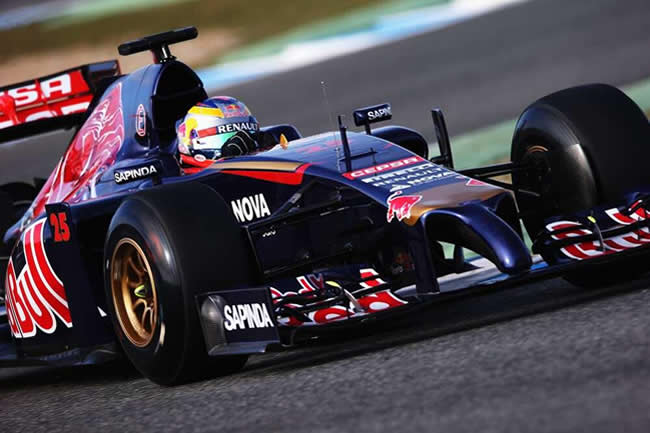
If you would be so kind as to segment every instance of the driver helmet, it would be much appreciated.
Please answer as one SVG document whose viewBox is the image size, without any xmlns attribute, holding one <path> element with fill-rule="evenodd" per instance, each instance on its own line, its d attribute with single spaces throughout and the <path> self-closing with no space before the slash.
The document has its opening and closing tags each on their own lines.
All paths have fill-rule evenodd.
<svg viewBox="0 0 650 433">
<path fill-rule="evenodd" d="M 182 165 L 186 166 L 202 168 L 209 166 L 213 161 L 222 157 L 248 153 L 256 146 L 254 138 L 259 130 L 259 125 L 246 106 L 240 101 L 234 98 L 226 96 L 219 96 L 206 99 L 190 108 L 185 117 L 177 123 L 176 128 L 178 139 L 178 148 Z M 243 135 L 246 140 L 241 140 Z M 243 141 L 247 145 L 241 145 Z"/>
</svg>

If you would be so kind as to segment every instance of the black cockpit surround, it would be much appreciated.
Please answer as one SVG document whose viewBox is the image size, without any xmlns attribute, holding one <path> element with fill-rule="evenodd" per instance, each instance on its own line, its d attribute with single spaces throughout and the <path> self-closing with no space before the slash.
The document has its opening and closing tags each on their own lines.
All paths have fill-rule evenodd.
<svg viewBox="0 0 650 433">
<path fill-rule="evenodd" d="M 175 123 L 182 118 L 193 105 L 207 98 L 207 94 L 200 79 L 193 70 L 183 63 L 176 61 L 170 61 L 164 65 L 157 82 L 152 96 L 152 103 L 154 128 L 158 136 L 161 148 L 166 148 L 174 142 L 175 135 Z"/>
</svg>

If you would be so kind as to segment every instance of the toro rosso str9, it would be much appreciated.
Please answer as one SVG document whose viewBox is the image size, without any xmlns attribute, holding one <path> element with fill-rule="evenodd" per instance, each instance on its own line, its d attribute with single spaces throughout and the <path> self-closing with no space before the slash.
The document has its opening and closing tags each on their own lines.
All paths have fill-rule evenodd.
<svg viewBox="0 0 650 433">
<path fill-rule="evenodd" d="M 199 173 L 183 175 L 178 163 L 175 122 L 207 95 L 196 73 L 170 55 L 169 45 L 196 37 L 196 29 L 188 28 L 147 37 L 119 46 L 122 55 L 151 49 L 156 62 L 126 76 L 113 70 L 98 79 L 84 78 L 92 87 L 92 96 L 62 157 L 24 214 L 5 232 L 4 243 L 11 247 L 4 282 L 4 305 L 0 314 L 0 365 L 96 363 L 123 354 L 145 376 L 160 384 L 173 384 L 241 369 L 249 355 L 294 344 L 325 332 L 414 312 L 417 306 L 452 299 L 455 295 L 518 285 L 531 280 L 561 276 L 578 285 L 590 286 L 643 273 L 650 251 L 649 207 L 650 177 L 646 168 L 650 128 L 642 111 L 621 91 L 606 85 L 579 86 L 546 96 L 526 108 L 517 123 L 512 143 L 511 162 L 456 172 L 442 111 L 432 111 L 440 154 L 430 158 L 428 144 L 420 133 L 397 125 L 374 128 L 372 124 L 392 118 L 389 104 L 358 109 L 352 118 L 362 132 L 348 132 L 340 121 L 339 130 L 303 138 L 291 124 L 262 127 L 279 144 L 248 155 L 220 159 Z M 68 114 L 52 109 L 52 117 L 29 120 L 8 103 L 1 110 L 12 123 L 0 132 L 3 141 L 42 133 Z M 522 224 L 533 242 L 531 247 L 524 240 Z M 14 106 L 26 94 L 13 92 Z M 512 184 L 494 178 L 511 174 Z"/>
</svg>

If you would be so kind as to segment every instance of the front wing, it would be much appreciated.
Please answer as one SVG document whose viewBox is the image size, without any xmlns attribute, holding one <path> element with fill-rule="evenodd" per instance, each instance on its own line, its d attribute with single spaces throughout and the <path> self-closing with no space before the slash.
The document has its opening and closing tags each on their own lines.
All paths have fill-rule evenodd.
<svg viewBox="0 0 650 433">
<path fill-rule="evenodd" d="M 314 294 L 314 303 L 291 304 L 291 296 L 283 298 L 272 298 L 273 287 L 265 291 L 272 296 L 266 298 L 266 308 L 274 313 L 272 319 L 275 330 L 267 334 L 275 337 L 256 340 L 250 337 L 260 329 L 247 328 L 248 322 L 242 324 L 238 334 L 248 342 L 244 346 L 236 337 L 231 345 L 227 340 L 230 331 L 223 327 L 224 321 L 209 320 L 201 309 L 201 304 L 212 298 L 210 293 L 197 298 L 208 350 L 212 355 L 228 355 L 246 353 L 261 353 L 280 344 L 288 346 L 310 338 L 385 320 L 390 320 L 402 315 L 419 314 L 421 310 L 433 304 L 455 300 L 465 297 L 476 296 L 491 292 L 519 287 L 533 282 L 562 276 L 577 270 L 597 267 L 620 260 L 626 261 L 649 255 L 650 248 L 642 247 L 621 252 L 615 255 L 602 255 L 586 261 L 577 261 L 554 265 L 550 265 L 539 256 L 533 256 L 533 265 L 530 270 L 516 275 L 503 274 L 494 264 L 482 258 L 471 261 L 475 269 L 461 274 L 449 274 L 438 279 L 440 290 L 436 293 L 423 294 L 418 292 L 415 284 L 394 288 L 389 282 L 368 287 L 368 281 L 382 280 L 377 276 L 359 282 L 357 290 L 345 290 L 338 295 L 323 299 Z M 375 296 L 379 304 L 387 299 L 384 293 L 390 293 L 390 298 L 398 300 L 394 303 L 384 302 L 383 308 L 368 308 L 368 300 Z M 227 336 L 216 344 L 208 336 L 216 333 Z M 294 305 L 293 312 L 287 313 L 283 305 Z M 319 316 L 328 320 L 313 320 Z M 222 312 L 227 303 L 221 303 Z"/>
</svg>

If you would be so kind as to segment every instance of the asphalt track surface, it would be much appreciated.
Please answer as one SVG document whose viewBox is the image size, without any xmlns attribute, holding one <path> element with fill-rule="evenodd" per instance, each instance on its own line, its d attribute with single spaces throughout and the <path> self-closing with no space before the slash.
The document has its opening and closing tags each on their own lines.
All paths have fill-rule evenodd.
<svg viewBox="0 0 650 433">
<path fill-rule="evenodd" d="M 594 290 L 578 289 L 559 279 L 432 307 L 416 317 L 346 337 L 344 341 L 323 341 L 297 350 L 252 358 L 245 370 L 235 375 L 174 388 L 161 388 L 119 368 L 20 369 L 0 371 L 0 417 L 3 431 L 294 431 L 314 431 L 575 432 L 650 432 L 650 278 Z M 622 85 L 650 76 L 649 41 L 650 4 L 643 0 L 593 0 L 577 1 L 541 0 L 497 12 L 444 30 L 222 91 L 244 99 L 264 123 L 292 121 L 306 134 L 328 126 L 318 81 L 327 79 L 333 110 L 347 112 L 357 106 L 385 100 L 393 101 L 396 122 L 420 129 L 428 126 L 428 107 L 433 103 L 446 109 L 451 133 L 460 133 L 517 115 L 526 104 L 545 93 L 572 84 L 601 81 Z"/>
</svg>

